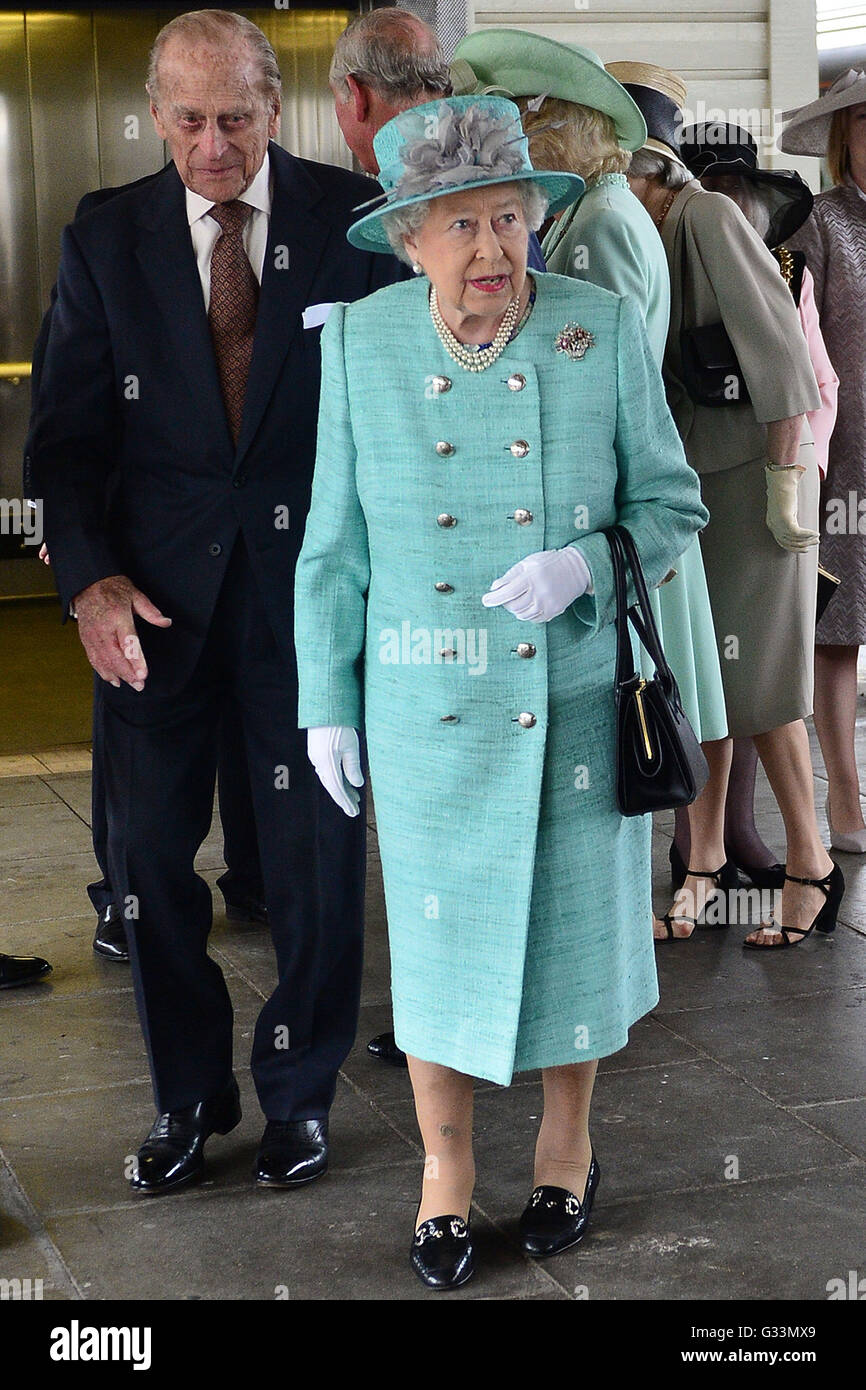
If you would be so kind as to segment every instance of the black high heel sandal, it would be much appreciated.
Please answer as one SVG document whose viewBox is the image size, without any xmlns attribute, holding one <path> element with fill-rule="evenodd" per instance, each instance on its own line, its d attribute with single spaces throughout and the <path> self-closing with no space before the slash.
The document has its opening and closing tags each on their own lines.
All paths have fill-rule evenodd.
<svg viewBox="0 0 866 1390">
<path fill-rule="evenodd" d="M 785 880 L 821 889 L 825 897 L 825 902 L 808 928 L 786 927 L 772 919 L 766 929 L 778 932 L 783 939 L 779 942 L 763 943 L 744 940 L 743 944 L 746 949 L 766 950 L 797 945 L 814 931 L 824 934 L 831 934 L 835 929 L 838 911 L 844 895 L 845 883 L 841 868 L 835 864 L 830 873 L 821 879 L 803 878 L 785 873 Z"/>
<path fill-rule="evenodd" d="M 727 928 L 727 909 L 721 922 L 707 923 L 705 919 L 707 910 L 711 904 L 717 902 L 719 894 L 724 894 L 739 883 L 736 869 L 728 860 L 717 871 L 698 871 L 687 868 L 680 886 L 687 876 L 712 880 L 715 886 L 715 892 L 708 898 L 697 918 L 681 914 L 673 914 L 670 910 L 660 920 L 666 928 L 666 936 L 662 938 L 655 938 L 655 944 L 665 944 L 672 942 L 689 940 L 697 927 L 709 927 L 714 930 Z M 691 925 L 691 929 L 686 936 L 677 936 L 673 930 L 673 922 L 683 922 Z"/>
<path fill-rule="evenodd" d="M 681 888 L 689 871 L 674 841 L 672 841 L 669 852 L 672 891 L 676 892 Z M 734 860 L 728 859 L 718 872 L 721 877 L 720 886 L 723 890 L 735 889 L 740 885 L 738 866 Z M 778 886 L 782 886 L 780 878 Z"/>
</svg>

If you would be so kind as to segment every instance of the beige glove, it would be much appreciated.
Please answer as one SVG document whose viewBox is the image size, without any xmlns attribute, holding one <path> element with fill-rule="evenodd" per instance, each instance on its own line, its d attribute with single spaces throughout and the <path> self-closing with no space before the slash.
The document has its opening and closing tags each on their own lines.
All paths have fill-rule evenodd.
<svg viewBox="0 0 866 1390">
<path fill-rule="evenodd" d="M 797 490 L 800 476 L 805 470 L 799 467 L 780 469 L 765 468 L 767 495 L 766 524 L 778 545 L 789 552 L 802 553 L 819 543 L 819 533 L 799 526 L 797 518 L 798 505 Z"/>
</svg>

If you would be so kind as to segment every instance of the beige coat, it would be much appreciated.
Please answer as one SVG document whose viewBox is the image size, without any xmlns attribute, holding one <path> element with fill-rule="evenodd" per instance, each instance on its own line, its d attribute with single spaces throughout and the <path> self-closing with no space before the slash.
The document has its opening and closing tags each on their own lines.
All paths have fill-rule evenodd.
<svg viewBox="0 0 866 1390">
<path fill-rule="evenodd" d="M 664 369 L 669 404 L 693 468 L 700 474 L 714 473 L 766 457 L 766 423 L 820 408 L 821 400 L 795 304 L 773 256 L 730 198 L 705 191 L 695 179 L 679 192 L 661 228 L 671 276 L 671 315 Z M 682 382 L 680 328 L 708 325 L 723 321 L 735 351 L 753 403 L 710 407 L 693 404 Z M 803 440 L 812 439 L 805 422 Z"/>
</svg>

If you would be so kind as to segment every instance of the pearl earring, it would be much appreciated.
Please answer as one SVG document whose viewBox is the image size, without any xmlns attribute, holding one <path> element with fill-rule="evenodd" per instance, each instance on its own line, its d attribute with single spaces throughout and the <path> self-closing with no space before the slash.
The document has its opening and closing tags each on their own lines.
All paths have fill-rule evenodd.
<svg viewBox="0 0 866 1390">
<path fill-rule="evenodd" d="M 413 272 L 417 275 L 423 274 L 423 268 L 419 262 L 413 262 L 412 267 Z"/>
</svg>

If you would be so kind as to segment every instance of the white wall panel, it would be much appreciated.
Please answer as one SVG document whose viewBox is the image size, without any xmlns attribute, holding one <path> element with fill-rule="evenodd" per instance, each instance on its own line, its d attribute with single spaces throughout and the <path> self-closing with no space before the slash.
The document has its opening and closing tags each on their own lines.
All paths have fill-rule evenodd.
<svg viewBox="0 0 866 1390">
<path fill-rule="evenodd" d="M 818 160 L 794 160 L 776 151 L 772 138 L 779 132 L 778 112 L 812 100 L 818 93 L 815 0 L 696 0 L 692 6 L 678 0 L 673 8 L 662 11 L 643 0 L 529 0 L 474 0 L 470 0 L 469 29 L 501 26 L 527 29 L 563 42 L 579 42 L 597 51 L 605 62 L 626 59 L 642 60 L 675 69 L 689 84 L 688 113 L 701 120 L 707 112 L 746 125 L 760 142 L 762 163 L 798 167 L 815 189 L 819 186 Z"/>
</svg>

